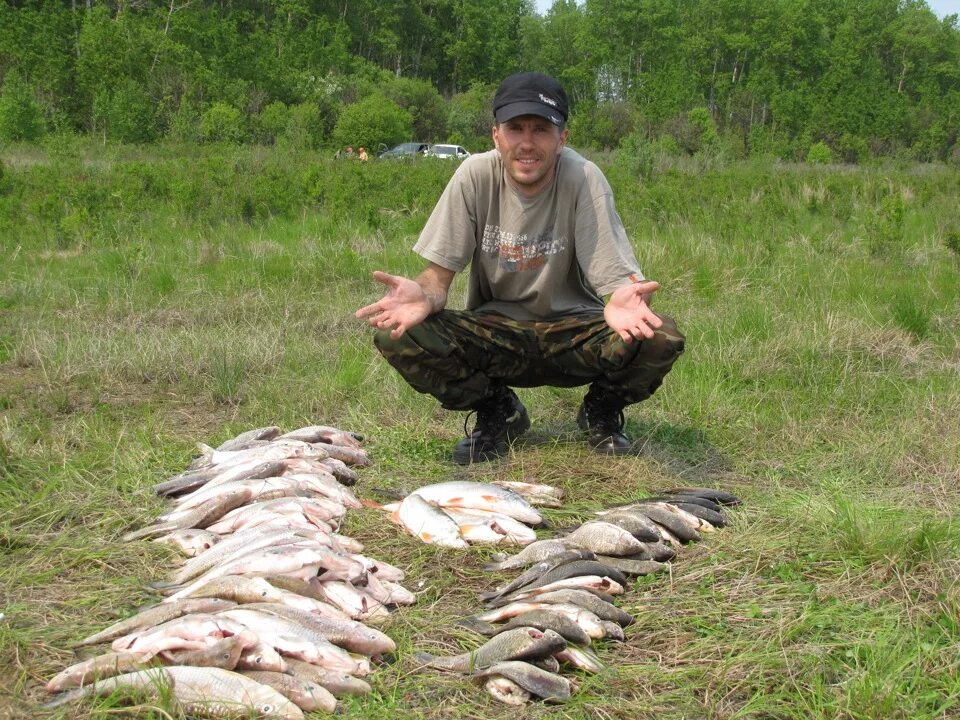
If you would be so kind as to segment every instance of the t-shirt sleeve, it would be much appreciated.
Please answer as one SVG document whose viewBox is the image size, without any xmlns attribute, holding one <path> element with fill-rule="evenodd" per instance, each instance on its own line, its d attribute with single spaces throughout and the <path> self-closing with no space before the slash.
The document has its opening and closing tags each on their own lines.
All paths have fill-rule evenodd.
<svg viewBox="0 0 960 720">
<path fill-rule="evenodd" d="M 621 286 L 644 278 L 620 217 L 615 208 L 612 190 L 599 169 L 594 168 L 581 190 L 576 218 L 575 240 L 577 258 L 584 276 L 601 297 L 607 295 Z"/>
<path fill-rule="evenodd" d="M 474 213 L 476 192 L 466 162 L 458 169 L 447 185 L 414 246 L 413 250 L 427 260 L 455 272 L 460 272 L 471 262 L 476 246 L 476 218 Z"/>
</svg>

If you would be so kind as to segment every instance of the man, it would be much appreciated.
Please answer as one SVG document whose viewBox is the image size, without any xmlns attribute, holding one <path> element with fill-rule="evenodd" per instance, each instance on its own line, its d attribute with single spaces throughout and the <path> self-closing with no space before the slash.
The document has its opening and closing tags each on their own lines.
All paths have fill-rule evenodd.
<svg viewBox="0 0 960 720">
<path fill-rule="evenodd" d="M 506 77 L 495 94 L 492 136 L 496 149 L 466 159 L 449 182 L 414 248 L 429 264 L 414 280 L 377 271 L 373 277 L 389 289 L 382 299 L 356 312 L 377 330 L 374 344 L 415 390 L 435 396 L 446 409 L 477 411 L 474 431 L 455 446 L 452 459 L 460 465 L 494 459 L 507 451 L 510 443 L 531 427 L 528 414 L 511 387 L 590 385 L 576 419 L 592 449 L 609 454 L 628 453 L 632 445 L 624 434 L 623 407 L 646 399 L 655 391 L 683 349 L 684 339 L 670 318 L 653 314 L 649 302 L 659 283 L 644 280 L 615 207 L 609 185 L 597 167 L 566 146 L 568 102 L 560 83 L 541 73 L 525 72 Z M 467 311 L 446 310 L 447 293 L 455 274 L 470 265 Z"/>
</svg>

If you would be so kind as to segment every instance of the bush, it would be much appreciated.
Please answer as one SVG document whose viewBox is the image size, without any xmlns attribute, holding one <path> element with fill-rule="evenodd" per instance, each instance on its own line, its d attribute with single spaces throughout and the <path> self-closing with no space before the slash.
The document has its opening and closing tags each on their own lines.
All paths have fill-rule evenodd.
<svg viewBox="0 0 960 720">
<path fill-rule="evenodd" d="M 289 119 L 282 138 L 284 145 L 298 149 L 314 149 L 320 146 L 324 138 L 323 127 L 323 121 L 320 110 L 313 102 L 306 102 L 289 107 Z"/>
<path fill-rule="evenodd" d="M 152 100 L 136 82 L 126 78 L 118 87 L 112 90 L 101 88 L 95 95 L 93 108 L 94 112 L 95 126 L 103 131 L 105 137 L 123 142 L 134 143 L 149 143 L 156 139 L 156 122 L 154 104 Z"/>
<path fill-rule="evenodd" d="M 390 146 L 411 138 L 412 128 L 412 118 L 409 112 L 401 108 L 383 95 L 375 94 L 343 109 L 334 128 L 334 137 L 336 144 L 342 147 L 347 145 L 375 147 L 380 143 Z"/>
<path fill-rule="evenodd" d="M 833 152 L 829 146 L 821 141 L 811 145 L 806 157 L 806 161 L 811 164 L 818 165 L 830 164 L 834 161 Z"/>
<path fill-rule="evenodd" d="M 447 110 L 443 98 L 429 81 L 409 78 L 395 78 L 385 88 L 385 95 L 410 114 L 412 119 L 412 137 L 418 141 L 435 142 L 445 137 L 447 132 Z"/>
<path fill-rule="evenodd" d="M 449 103 L 448 126 L 450 142 L 454 142 L 453 138 L 457 139 L 456 144 L 460 144 L 472 151 L 481 151 L 492 148 L 491 130 L 494 120 L 491 109 L 496 86 L 482 83 L 474 83 L 468 91 L 454 95 Z"/>
<path fill-rule="evenodd" d="M 221 142 L 240 143 L 244 138 L 243 115 L 238 109 L 224 102 L 216 102 L 200 116 L 199 131 L 200 139 L 205 142 Z"/>
<path fill-rule="evenodd" d="M 606 150 L 618 147 L 623 139 L 630 135 L 638 125 L 637 112 L 626 102 L 603 102 L 591 107 L 579 106 L 570 119 L 570 129 L 573 142 L 579 147 L 589 147 Z"/>
<path fill-rule="evenodd" d="M 266 145 L 274 144 L 286 132 L 290 117 L 290 111 L 286 104 L 280 101 L 276 101 L 266 106 L 257 118 L 257 140 Z"/>
<path fill-rule="evenodd" d="M 868 142 L 863 138 L 859 136 L 846 133 L 840 137 L 838 144 L 838 151 L 843 162 L 847 163 L 858 164 L 870 159 L 870 150 Z"/>
<path fill-rule="evenodd" d="M 31 87 L 20 76 L 16 70 L 9 70 L 4 78 L 3 88 L 0 92 L 0 140 L 13 141 L 23 140 L 34 141 L 45 132 L 41 107 L 34 99 Z"/>
</svg>

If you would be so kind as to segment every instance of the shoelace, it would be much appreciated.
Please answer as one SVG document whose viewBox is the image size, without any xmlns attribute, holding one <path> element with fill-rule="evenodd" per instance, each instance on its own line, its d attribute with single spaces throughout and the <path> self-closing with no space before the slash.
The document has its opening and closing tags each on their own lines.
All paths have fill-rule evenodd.
<svg viewBox="0 0 960 720">
<path fill-rule="evenodd" d="M 506 423 L 511 407 L 504 402 L 500 402 L 495 407 L 484 413 L 482 418 L 480 410 L 474 409 L 469 410 L 464 419 L 464 423 L 463 428 L 465 437 L 469 438 L 475 432 L 479 429 L 482 435 L 488 430 L 487 425 L 499 421 L 500 425 Z M 471 416 L 477 416 L 477 421 L 472 432 L 467 429 Z"/>
</svg>

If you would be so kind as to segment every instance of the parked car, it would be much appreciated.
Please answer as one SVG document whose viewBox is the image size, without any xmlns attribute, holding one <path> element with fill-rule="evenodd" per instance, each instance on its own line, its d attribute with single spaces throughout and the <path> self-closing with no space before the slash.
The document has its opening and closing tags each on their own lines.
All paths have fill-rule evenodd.
<svg viewBox="0 0 960 720">
<path fill-rule="evenodd" d="M 430 147 L 428 143 L 407 142 L 396 145 L 392 148 L 381 153 L 379 157 L 384 159 L 397 158 L 410 158 L 425 154 Z"/>
<path fill-rule="evenodd" d="M 471 153 L 461 146 L 449 144 L 434 144 L 427 150 L 426 155 L 446 159 L 454 159 L 461 160 L 469 157 Z"/>
</svg>

